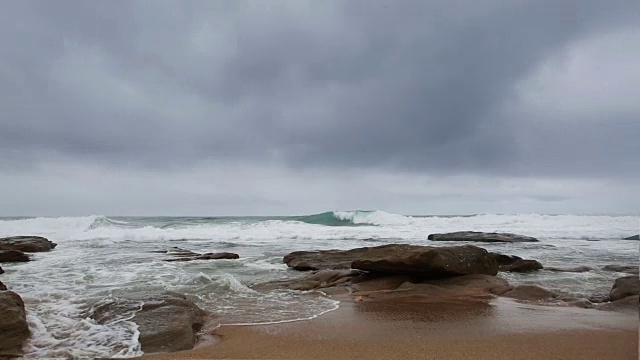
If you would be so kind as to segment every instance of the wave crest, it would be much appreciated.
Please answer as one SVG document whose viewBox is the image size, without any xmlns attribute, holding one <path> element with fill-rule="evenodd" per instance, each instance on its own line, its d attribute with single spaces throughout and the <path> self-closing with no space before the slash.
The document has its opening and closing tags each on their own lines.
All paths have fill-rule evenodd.
<svg viewBox="0 0 640 360">
<path fill-rule="evenodd" d="M 366 211 L 362 210 L 354 211 L 335 211 L 327 212 L 305 216 L 295 217 L 292 220 L 313 224 L 329 226 L 360 226 L 373 225 L 377 226 L 386 225 L 399 225 L 412 223 L 413 219 L 412 217 L 388 213 L 377 210 Z"/>
</svg>

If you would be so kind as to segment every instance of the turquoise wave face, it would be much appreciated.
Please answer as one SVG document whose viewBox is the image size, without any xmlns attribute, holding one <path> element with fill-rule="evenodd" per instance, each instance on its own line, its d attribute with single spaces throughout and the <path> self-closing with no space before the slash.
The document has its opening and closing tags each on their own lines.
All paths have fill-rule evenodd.
<svg viewBox="0 0 640 360">
<path fill-rule="evenodd" d="M 289 218 L 289 220 L 299 221 L 304 223 L 321 225 L 330 226 L 357 226 L 372 225 L 370 224 L 358 224 L 354 223 L 353 218 L 341 218 L 337 217 L 333 211 L 304 216 L 298 216 Z"/>
</svg>

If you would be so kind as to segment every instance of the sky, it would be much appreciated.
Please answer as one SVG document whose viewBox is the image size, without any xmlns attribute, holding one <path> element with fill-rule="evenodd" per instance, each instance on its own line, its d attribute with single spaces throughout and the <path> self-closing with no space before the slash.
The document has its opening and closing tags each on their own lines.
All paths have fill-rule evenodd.
<svg viewBox="0 0 640 360">
<path fill-rule="evenodd" d="M 104 1 L 0 1 L 0 216 L 161 215 L 289 215 L 353 209 L 374 209 L 406 214 L 536 213 L 611 214 L 640 213 L 640 2 L 635 0 L 490 0 L 396 1 L 362 0 Z"/>
</svg>

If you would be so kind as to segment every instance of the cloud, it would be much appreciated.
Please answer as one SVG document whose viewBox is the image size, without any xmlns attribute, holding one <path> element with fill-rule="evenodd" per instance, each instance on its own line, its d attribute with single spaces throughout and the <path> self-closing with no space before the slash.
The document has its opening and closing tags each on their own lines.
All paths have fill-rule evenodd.
<svg viewBox="0 0 640 360">
<path fill-rule="evenodd" d="M 109 2 L 63 1 L 49 2 L 23 1 L 4 4 L 0 20 L 0 38 L 4 49 L 0 64 L 0 171 L 5 175 L 34 174 L 53 163 L 89 164 L 132 174 L 150 170 L 165 178 L 176 172 L 191 172 L 206 163 L 282 169 L 277 173 L 318 171 L 334 175 L 351 171 L 406 174 L 410 178 L 460 176 L 472 178 L 576 179 L 582 177 L 625 182 L 638 176 L 639 109 L 634 100 L 639 95 L 631 80 L 640 72 L 640 62 L 633 45 L 640 40 L 636 18 L 640 4 L 628 1 L 500 1 L 459 1 L 405 1 L 398 3 L 379 1 L 327 1 L 265 2 L 253 1 Z M 531 194 L 530 199 L 553 199 L 562 194 Z"/>
</svg>

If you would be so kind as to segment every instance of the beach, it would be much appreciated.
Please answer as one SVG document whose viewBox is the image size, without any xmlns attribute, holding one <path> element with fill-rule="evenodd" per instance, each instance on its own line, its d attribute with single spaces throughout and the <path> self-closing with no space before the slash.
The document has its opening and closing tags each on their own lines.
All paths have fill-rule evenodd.
<svg viewBox="0 0 640 360">
<path fill-rule="evenodd" d="M 141 357 L 148 360 L 181 359 L 442 359 L 564 359 L 608 359 L 638 359 L 638 315 L 573 308 L 540 306 L 501 299 L 487 303 L 457 303 L 423 304 L 390 302 L 376 303 L 365 302 L 355 303 L 343 298 L 340 308 L 311 320 L 269 325 L 247 326 L 223 326 L 215 331 L 214 342 L 183 352 L 148 355 Z"/>
</svg>

